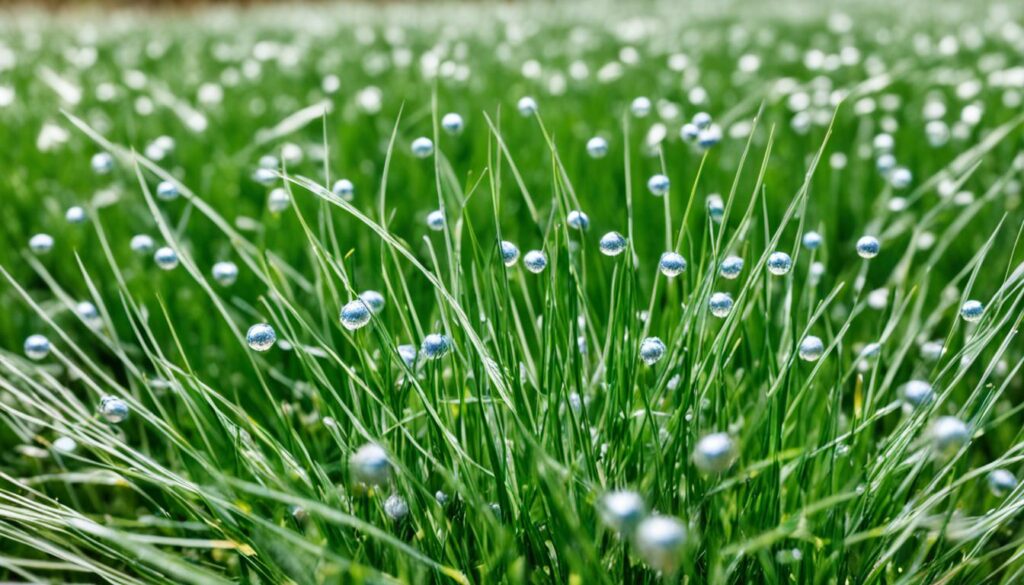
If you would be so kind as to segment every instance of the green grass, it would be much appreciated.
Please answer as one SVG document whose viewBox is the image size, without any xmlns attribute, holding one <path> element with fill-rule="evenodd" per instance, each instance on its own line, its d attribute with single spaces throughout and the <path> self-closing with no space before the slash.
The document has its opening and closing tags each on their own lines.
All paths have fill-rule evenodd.
<svg viewBox="0 0 1024 585">
<path fill-rule="evenodd" d="M 1024 577 L 1023 487 L 994 494 L 989 473 L 1000 468 L 1021 476 L 1024 348 L 1017 336 L 1024 314 L 1021 8 L 1007 4 L 916 3 L 900 8 L 866 0 L 842 5 L 843 18 L 812 3 L 679 8 L 669 4 L 492 7 L 453 5 L 197 11 L 190 14 L 14 14 L 0 26 L 0 580 L 17 582 L 292 583 L 1017 583 Z M 625 488 L 641 495 L 649 512 L 678 518 L 687 527 L 685 545 L 668 553 L 679 570 L 657 572 L 629 529 L 622 535 L 601 521 L 601 496 Z M 367 442 L 384 447 L 394 470 L 384 486 L 356 482 L 348 459 Z M 703 473 L 692 459 L 698 440 L 715 431 L 730 434 L 736 460 L 722 473 Z M 351 332 L 338 321 L 340 307 L 368 288 L 383 293 L 387 306 L 364 327 Z M 698 111 L 710 112 L 726 137 L 705 153 L 680 140 L 678 129 Z M 877 168 L 876 136 L 891 134 L 895 160 L 913 174 L 910 186 L 895 189 Z M 452 350 L 441 359 L 404 364 L 398 345 L 419 345 L 429 332 L 450 336 Z M 166 272 L 128 245 L 141 232 L 176 250 L 181 265 Z M 547 267 L 539 275 L 501 261 L 501 240 L 547 253 Z M 271 187 L 252 180 L 260 158 L 293 143 L 303 159 L 278 166 Z M 971 438 L 958 448 L 941 450 L 930 429 L 941 416 L 959 417 Z M 262 321 L 274 326 L 278 344 L 263 354 L 246 346 L 246 329 Z M 103 421 L 97 406 L 107 394 L 126 400 L 131 415 L 119 425 Z M 915 409 L 900 390 L 915 378 L 932 384 L 935 399 Z M 687 271 L 672 280 L 658 273 L 658 258 L 671 249 L 687 258 Z M 628 237 L 628 250 L 612 258 L 599 253 L 599 238 L 613 229 Z M 653 335 L 665 341 L 666 355 L 650 367 L 639 358 L 640 341 Z M 223 287 L 211 276 L 212 264 L 226 259 L 240 267 L 237 283 Z M 799 360 L 796 349 L 808 334 L 822 338 L 826 350 L 818 361 Z M 34 332 L 51 340 L 49 356 L 30 361 L 21 347 Z M 735 304 L 725 320 L 712 316 L 707 305 L 714 292 L 728 292 Z M 774 250 L 792 255 L 793 270 L 773 277 L 765 265 Z M 736 281 L 719 277 L 718 264 L 733 253 L 746 263 Z M 854 244 L 865 233 L 879 237 L 882 253 L 866 261 Z M 146 149 L 161 134 L 175 138 L 174 152 L 156 161 Z M 89 158 L 105 150 L 117 161 L 110 175 L 93 173 Z M 268 212 L 267 195 L 276 186 L 291 193 L 285 212 Z M 463 115 L 466 131 L 451 137 L 439 125 L 447 111 Z M 932 145 L 925 130 L 931 118 L 943 120 L 952 137 Z M 56 239 L 49 254 L 33 254 L 26 242 L 41 231 Z M 48 150 L 39 146 L 43 126 L 63 128 L 67 138 Z M 372 85 L 382 92 L 380 112 L 360 108 L 360 93 Z M 653 197 L 645 184 L 657 172 L 672 180 L 667 197 Z M 394 494 L 406 500 L 409 515 L 395 522 L 383 505 Z M 610 143 L 607 157 L 591 159 L 584 144 L 598 134 Z M 420 135 L 433 139 L 435 154 L 418 160 L 409 146 Z M 589 214 L 589 231 L 571 230 L 564 219 L 575 208 Z M 154 192 L 162 179 L 176 183 L 182 197 L 164 202 Z M 968 298 L 986 307 L 978 323 L 958 316 Z M 341 176 L 356 184 L 351 203 L 329 190 Z M 70 225 L 63 215 L 72 204 L 86 207 L 88 222 Z M 715 192 L 725 200 L 721 222 L 711 219 L 706 201 Z M 528 94 L 540 104 L 536 115 L 520 116 L 515 103 Z M 655 102 L 649 117 L 629 113 L 638 95 Z M 100 316 L 92 326 L 75 308 L 92 301 Z M 199 99 L 210 82 L 223 88 L 221 102 Z M 428 230 L 426 215 L 445 211 L 444 230 Z M 812 229 L 824 237 L 816 251 L 800 245 Z M 60 437 L 76 441 L 73 453 L 53 447 Z M 338 75 L 339 91 L 325 90 L 328 75 Z"/>
</svg>

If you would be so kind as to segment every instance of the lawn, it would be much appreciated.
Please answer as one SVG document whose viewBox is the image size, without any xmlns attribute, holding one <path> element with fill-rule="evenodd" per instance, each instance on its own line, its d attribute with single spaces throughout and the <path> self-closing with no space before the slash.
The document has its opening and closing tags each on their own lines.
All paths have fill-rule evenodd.
<svg viewBox="0 0 1024 585">
<path fill-rule="evenodd" d="M 1024 4 L 988 2 L 733 2 L 703 6 L 671 3 L 371 4 L 139 11 L 81 7 L 54 13 L 10 7 L 0 24 L 0 581 L 147 583 L 859 583 L 1017 583 L 1024 580 L 1023 346 L 1017 334 L 1024 318 Z"/>
</svg>

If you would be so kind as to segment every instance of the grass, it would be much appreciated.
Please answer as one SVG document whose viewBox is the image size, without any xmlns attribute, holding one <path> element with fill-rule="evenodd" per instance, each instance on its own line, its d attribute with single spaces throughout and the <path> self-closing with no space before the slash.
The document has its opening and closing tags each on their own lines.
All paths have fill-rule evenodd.
<svg viewBox="0 0 1024 585">
<path fill-rule="evenodd" d="M 408 6 L 63 16 L 17 12 L 0 27 L 0 123 L 6 129 L 0 167 L 0 579 L 14 582 L 211 583 L 621 583 L 1016 583 L 1024 572 L 1021 404 L 1024 351 L 1017 336 L 1024 314 L 1021 98 L 1021 10 L 1008 4 L 891 6 L 866 0 L 829 11 L 806 2 L 763 7 L 739 3 L 681 13 L 676 6 Z M 636 492 L 649 513 L 678 519 L 686 538 L 653 551 L 648 526 L 618 528 L 602 519 L 605 494 L 616 489 Z M 359 330 L 343 327 L 338 311 L 365 289 L 382 292 L 387 305 Z M 349 459 L 368 442 L 382 446 L 393 469 L 386 482 L 367 485 Z M 706 151 L 680 140 L 679 128 L 703 110 L 725 135 Z M 728 433 L 735 456 L 711 472 L 693 454 L 710 433 Z M 173 249 L 181 263 L 166 272 L 128 244 L 140 232 Z M 399 345 L 419 346 L 430 332 L 447 335 L 451 350 L 440 359 L 405 362 Z M 278 341 L 267 353 L 248 348 L 245 331 L 256 322 L 272 325 Z M 908 186 L 894 185 L 879 134 L 893 137 L 892 156 L 913 175 Z M 102 396 L 125 401 L 128 419 L 112 425 L 98 411 Z M 657 271 L 662 252 L 680 252 L 689 267 L 675 279 Z M 606 257 L 597 243 L 610 230 L 627 236 L 626 252 Z M 915 407 L 903 392 L 911 379 L 930 383 L 933 398 Z M 638 354 L 648 336 L 664 341 L 665 355 L 648 367 Z M 51 341 L 47 356 L 29 360 L 22 343 L 37 332 Z M 237 263 L 238 281 L 225 287 L 210 274 L 218 260 Z M 868 233 L 882 242 L 877 258 L 859 258 L 854 243 Z M 965 423 L 963 440 L 935 435 L 944 415 Z M 713 292 L 729 293 L 733 310 L 719 319 L 707 307 Z M 811 334 L 824 342 L 821 358 L 805 362 L 797 350 Z M 774 251 L 790 254 L 793 269 L 778 277 L 766 269 Z M 733 254 L 745 261 L 736 280 L 719 276 L 719 262 Z M 262 155 L 275 156 L 270 186 L 252 179 Z M 536 275 L 522 266 L 528 250 L 544 250 L 548 264 Z M 49 254 L 30 252 L 27 241 L 41 231 L 56 239 Z M 463 115 L 465 130 L 453 137 L 439 123 L 448 111 Z M 266 199 L 274 187 L 290 194 L 286 210 L 271 214 Z M 649 194 L 647 180 L 661 172 L 672 182 L 664 198 Z M 608 139 L 607 157 L 590 158 L 584 144 L 594 135 Z M 116 163 L 109 175 L 92 172 L 90 158 L 109 152 Z M 504 239 L 519 246 L 520 262 L 506 267 L 498 247 Z M 963 320 L 960 307 L 971 298 L 985 305 L 980 321 Z M 422 135 L 434 141 L 432 156 L 414 158 L 409 145 Z M 330 190 L 342 176 L 356 185 L 351 202 Z M 171 202 L 156 196 L 159 182 L 172 181 L 181 195 Z M 588 231 L 565 224 L 573 209 L 589 215 Z M 647 117 L 630 112 L 638 95 L 654 102 Z M 88 221 L 69 224 L 64 210 L 83 205 Z M 521 117 L 516 102 L 535 96 L 539 111 Z M 176 142 L 165 155 L 149 147 L 163 134 Z M 443 229 L 429 230 L 426 216 L 444 210 Z M 724 203 L 717 221 L 706 201 L 716 192 Z M 801 245 L 809 230 L 823 236 L 816 250 Z M 409 508 L 397 520 L 394 495 Z"/>
</svg>

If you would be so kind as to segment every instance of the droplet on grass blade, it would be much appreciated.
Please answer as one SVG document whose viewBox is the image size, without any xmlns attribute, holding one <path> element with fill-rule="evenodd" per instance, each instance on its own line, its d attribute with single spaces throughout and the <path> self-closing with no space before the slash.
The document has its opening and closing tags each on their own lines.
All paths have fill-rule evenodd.
<svg viewBox="0 0 1024 585">
<path fill-rule="evenodd" d="M 176 199 L 179 195 L 179 191 L 177 186 L 173 182 L 164 180 L 157 185 L 156 194 L 159 199 L 166 201 L 170 201 Z"/>
<path fill-rule="evenodd" d="M 660 338 L 654 337 L 647 337 L 641 343 L 639 353 L 642 360 L 646 365 L 650 366 L 662 359 L 666 351 L 666 347 L 664 343 Z"/>
<path fill-rule="evenodd" d="M 591 158 L 598 159 L 605 157 L 608 152 L 608 143 L 603 137 L 594 137 L 589 139 L 586 145 L 586 149 L 588 154 Z"/>
<path fill-rule="evenodd" d="M 666 175 L 660 174 L 655 174 L 648 179 L 647 186 L 648 189 L 651 194 L 659 197 L 665 195 L 668 191 L 670 187 L 670 180 Z"/>
<path fill-rule="evenodd" d="M 630 534 L 643 519 L 646 515 L 646 506 L 641 496 L 634 491 L 620 490 L 606 493 L 600 499 L 598 503 L 598 511 L 603 523 L 610 528 L 622 534 Z"/>
<path fill-rule="evenodd" d="M 152 237 L 145 234 L 139 234 L 132 237 L 130 241 L 130 249 L 134 252 L 141 255 L 148 254 L 153 251 L 155 245 Z"/>
<path fill-rule="evenodd" d="M 27 337 L 24 343 L 24 353 L 28 358 L 36 361 L 41 360 L 48 356 L 51 346 L 49 341 L 45 336 L 38 334 L 34 334 Z"/>
<path fill-rule="evenodd" d="M 519 99 L 517 103 L 517 109 L 522 117 L 527 117 L 531 116 L 538 111 L 538 107 L 537 102 L 531 96 L 526 96 Z"/>
<path fill-rule="evenodd" d="M 386 452 L 378 445 L 371 442 L 360 447 L 349 459 L 349 466 L 352 477 L 356 482 L 377 486 L 387 482 L 391 474 L 392 466 Z"/>
<path fill-rule="evenodd" d="M 934 447 L 941 455 L 948 455 L 953 453 L 958 450 L 968 442 L 970 438 L 970 432 L 965 423 L 958 418 L 953 416 L 942 416 L 935 421 L 930 428 L 930 432 Z"/>
<path fill-rule="evenodd" d="M 507 267 L 511 267 L 515 265 L 519 257 L 519 250 L 517 246 L 511 242 L 507 241 L 500 241 L 500 251 L 504 265 Z"/>
<path fill-rule="evenodd" d="M 395 493 L 387 498 L 384 504 L 384 510 L 388 517 L 393 521 L 402 521 L 409 513 L 409 506 L 405 499 Z"/>
<path fill-rule="evenodd" d="M 95 305 L 89 301 L 82 301 L 76 304 L 75 310 L 76 314 L 83 320 L 88 327 L 95 329 L 101 324 L 99 313 Z"/>
<path fill-rule="evenodd" d="M 807 231 L 802 238 L 802 243 L 805 248 L 809 250 L 815 250 L 819 248 L 822 242 L 822 237 L 817 231 Z"/>
<path fill-rule="evenodd" d="M 219 285 L 226 287 L 233 285 L 237 279 L 238 273 L 238 267 L 234 262 L 226 261 L 222 261 L 214 264 L 212 268 L 212 276 Z"/>
<path fill-rule="evenodd" d="M 877 238 L 870 236 L 863 236 L 856 242 L 856 249 L 857 253 L 861 258 L 868 259 L 873 258 L 878 255 L 880 248 L 880 244 Z"/>
<path fill-rule="evenodd" d="M 385 297 L 380 292 L 373 290 L 367 290 L 359 294 L 359 299 L 367 305 L 373 313 L 379 313 L 385 308 Z"/>
<path fill-rule="evenodd" d="M 332 187 L 332 193 L 338 197 L 345 201 L 352 201 L 354 197 L 354 193 L 355 189 L 353 183 L 347 179 L 338 179 Z"/>
<path fill-rule="evenodd" d="M 546 256 L 543 251 L 537 250 L 531 250 L 526 253 L 523 259 L 523 263 L 527 270 L 535 274 L 542 272 L 545 268 L 547 264 Z M 507 261 L 505 265 L 509 265 Z"/>
<path fill-rule="evenodd" d="M 276 214 L 283 212 L 288 208 L 291 200 L 290 196 L 286 189 L 279 187 L 274 189 L 269 193 L 267 203 L 268 209 L 271 213 Z"/>
<path fill-rule="evenodd" d="M 733 280 L 737 278 L 741 272 L 744 264 L 743 259 L 734 255 L 730 255 L 722 261 L 719 267 L 719 273 L 721 277 L 729 280 Z"/>
<path fill-rule="evenodd" d="M 129 414 L 129 408 L 126 402 L 119 398 L 114 396 L 105 396 L 100 400 L 99 407 L 99 412 L 102 418 L 107 422 L 113 424 L 118 424 L 126 420 Z"/>
<path fill-rule="evenodd" d="M 72 437 L 62 436 L 53 441 L 52 445 L 53 449 L 59 453 L 66 454 L 73 453 L 77 448 L 77 443 Z"/>
<path fill-rule="evenodd" d="M 800 342 L 798 353 L 800 359 L 810 362 L 818 361 L 824 352 L 824 345 L 822 340 L 818 336 L 808 335 Z"/>
<path fill-rule="evenodd" d="M 114 159 L 108 152 L 100 152 L 93 155 L 91 159 L 91 165 L 93 172 L 99 175 L 104 175 L 108 174 L 113 170 L 114 164 Z"/>
<path fill-rule="evenodd" d="M 767 269 L 772 275 L 781 276 L 787 274 L 790 270 L 792 266 L 792 262 L 791 258 L 786 252 L 776 251 L 771 254 L 767 260 Z"/>
<path fill-rule="evenodd" d="M 704 473 L 720 473 L 728 469 L 732 464 L 735 457 L 735 443 L 727 433 L 713 433 L 705 436 L 699 440 L 694 451 L 693 458 L 694 465 Z"/>
<path fill-rule="evenodd" d="M 450 135 L 457 135 L 461 134 L 464 128 L 464 122 L 462 117 L 456 113 L 447 113 L 442 117 L 441 124 L 442 128 Z"/>
<path fill-rule="evenodd" d="M 718 194 L 712 194 L 707 197 L 706 203 L 709 216 L 715 223 L 721 223 L 724 217 L 725 208 L 723 198 Z"/>
<path fill-rule="evenodd" d="M 167 271 L 171 270 L 177 267 L 179 263 L 179 259 L 176 253 L 172 248 L 165 246 L 165 247 L 158 248 L 154 254 L 154 261 L 160 269 Z"/>
<path fill-rule="evenodd" d="M 600 240 L 599 247 L 601 252 L 607 256 L 616 256 L 622 253 L 627 248 L 627 240 L 622 234 L 614 231 L 606 233 Z"/>
<path fill-rule="evenodd" d="M 733 305 L 733 301 L 731 297 L 728 293 L 720 292 L 714 292 L 709 299 L 709 310 L 714 317 L 721 318 L 727 317 L 731 312 Z"/>
<path fill-rule="evenodd" d="M 980 301 L 974 300 L 967 300 L 961 307 L 960 314 L 963 319 L 968 322 L 976 322 L 980 320 L 984 312 L 984 306 Z"/>
<path fill-rule="evenodd" d="M 85 222 L 87 218 L 84 208 L 80 206 L 73 206 L 66 209 L 65 218 L 68 223 L 75 224 L 80 224 Z"/>
<path fill-rule="evenodd" d="M 247 333 L 246 339 L 250 348 L 256 351 L 263 352 L 267 351 L 273 346 L 277 339 L 274 329 L 268 323 L 259 323 L 250 327 Z"/>
<path fill-rule="evenodd" d="M 29 241 L 29 247 L 32 252 L 38 255 L 46 254 L 50 252 L 54 245 L 54 238 L 48 234 L 40 233 L 32 236 Z"/>
<path fill-rule="evenodd" d="M 987 477 L 987 483 L 992 494 L 997 497 L 1004 497 L 1015 489 L 1018 483 L 1017 479 L 1013 473 L 1006 469 L 1001 468 L 990 471 Z"/>
<path fill-rule="evenodd" d="M 417 357 L 417 350 L 415 346 L 410 344 L 402 344 L 397 347 L 398 354 L 404 363 L 411 368 L 415 366 Z"/>
<path fill-rule="evenodd" d="M 685 272 L 687 267 L 687 263 L 683 256 L 674 252 L 666 252 L 661 255 L 659 262 L 659 269 L 665 277 L 673 278 Z"/>
<path fill-rule="evenodd" d="M 911 408 L 916 408 L 930 403 L 934 397 L 934 392 L 931 384 L 923 380 L 915 380 L 909 381 L 900 387 L 900 393 L 907 406 Z"/>
<path fill-rule="evenodd" d="M 433 154 L 434 148 L 432 140 L 426 137 L 419 137 L 412 142 L 411 149 L 414 156 L 422 159 L 426 158 Z"/>
<path fill-rule="evenodd" d="M 433 210 L 428 215 L 426 221 L 428 228 L 434 231 L 442 231 L 445 226 L 445 216 L 443 210 Z"/>
<path fill-rule="evenodd" d="M 655 515 L 646 518 L 637 527 L 635 535 L 635 543 L 637 552 L 650 567 L 667 575 L 674 574 L 681 564 L 687 537 L 687 530 L 681 521 L 673 517 Z"/>
<path fill-rule="evenodd" d="M 571 228 L 579 230 L 585 230 L 589 228 L 590 222 L 589 218 L 586 213 L 579 210 L 572 210 L 567 215 L 567 225 Z"/>
<path fill-rule="evenodd" d="M 421 348 L 421 352 L 424 357 L 429 360 L 439 359 L 448 353 L 451 348 L 451 340 L 447 335 L 436 333 L 431 333 L 424 338 Z"/>
<path fill-rule="evenodd" d="M 340 312 L 340 320 L 342 325 L 348 330 L 353 331 L 363 327 L 370 322 L 371 314 L 371 309 L 364 301 L 359 299 L 349 302 L 343 306 Z"/>
<path fill-rule="evenodd" d="M 910 171 L 903 167 L 898 167 L 891 172 L 890 179 L 890 184 L 897 189 L 903 189 L 909 186 L 912 181 L 912 175 Z"/>
<path fill-rule="evenodd" d="M 651 107 L 651 100 L 644 96 L 636 97 L 631 103 L 630 110 L 633 116 L 637 118 L 644 118 L 650 113 Z"/>
</svg>

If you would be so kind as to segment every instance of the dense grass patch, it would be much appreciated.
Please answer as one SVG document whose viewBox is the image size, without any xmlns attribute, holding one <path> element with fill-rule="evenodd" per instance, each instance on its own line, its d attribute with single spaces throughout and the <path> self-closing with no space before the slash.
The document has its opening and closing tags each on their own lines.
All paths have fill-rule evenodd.
<svg viewBox="0 0 1024 585">
<path fill-rule="evenodd" d="M 61 17 L 17 13 L 0 27 L 0 447 L 0 579 L 18 581 L 338 583 L 361 582 L 1016 583 L 1024 571 L 1020 476 L 1024 297 L 1021 204 L 1024 34 L 1020 6 L 850 3 L 831 11 L 808 2 L 766 7 L 740 2 L 714 8 L 583 6 L 325 8 Z"/>
</svg>

